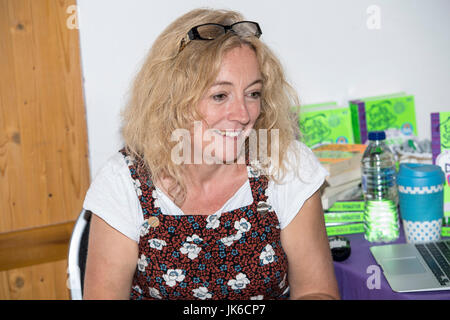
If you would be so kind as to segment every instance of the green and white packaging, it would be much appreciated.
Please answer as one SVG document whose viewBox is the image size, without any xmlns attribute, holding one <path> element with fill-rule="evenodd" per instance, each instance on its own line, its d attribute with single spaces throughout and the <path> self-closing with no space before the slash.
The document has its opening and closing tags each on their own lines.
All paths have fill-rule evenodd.
<svg viewBox="0 0 450 320">
<path fill-rule="evenodd" d="M 312 148 L 322 144 L 335 143 L 354 143 L 350 109 L 347 107 L 338 106 L 336 102 L 329 102 L 325 103 L 313 104 L 305 105 L 300 107 L 299 125 L 306 145 Z"/>
</svg>

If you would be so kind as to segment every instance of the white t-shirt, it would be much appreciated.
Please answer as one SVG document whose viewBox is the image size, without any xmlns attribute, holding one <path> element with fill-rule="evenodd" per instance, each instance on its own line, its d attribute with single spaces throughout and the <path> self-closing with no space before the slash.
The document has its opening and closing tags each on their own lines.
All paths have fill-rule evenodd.
<svg viewBox="0 0 450 320">
<path fill-rule="evenodd" d="M 83 205 L 84 209 L 89 210 L 99 217 L 115 229 L 134 241 L 139 242 L 139 230 L 144 221 L 143 213 L 129 169 L 122 154 L 118 152 L 110 158 L 98 172 L 88 190 Z M 266 191 L 267 201 L 276 213 L 282 230 L 288 225 L 300 210 L 304 203 L 323 183 L 328 173 L 321 165 L 311 150 L 302 143 L 295 140 L 291 147 L 299 149 L 300 159 L 296 167 L 298 175 L 293 172 L 287 173 L 281 183 L 277 184 L 270 180 Z M 217 213 L 228 212 L 253 203 L 253 197 L 248 179 L 240 188 L 223 206 Z M 175 215 L 183 215 L 182 211 L 166 194 L 156 187 L 156 191 L 153 194 L 155 201 L 155 205 L 160 207 L 162 214 Z M 292 158 L 292 153 L 288 152 L 288 157 Z"/>
</svg>

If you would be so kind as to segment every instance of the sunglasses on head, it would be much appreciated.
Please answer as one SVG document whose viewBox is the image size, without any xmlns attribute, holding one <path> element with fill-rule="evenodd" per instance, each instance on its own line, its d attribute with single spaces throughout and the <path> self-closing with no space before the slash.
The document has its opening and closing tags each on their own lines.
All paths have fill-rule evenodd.
<svg viewBox="0 0 450 320">
<path fill-rule="evenodd" d="M 229 32 L 233 32 L 242 37 L 255 36 L 258 38 L 261 36 L 262 32 L 258 23 L 251 21 L 240 21 L 229 25 L 225 25 L 214 23 L 208 23 L 196 26 L 189 30 L 186 36 L 181 40 L 180 47 L 178 53 L 182 51 L 190 41 L 195 40 L 213 40 Z"/>
</svg>

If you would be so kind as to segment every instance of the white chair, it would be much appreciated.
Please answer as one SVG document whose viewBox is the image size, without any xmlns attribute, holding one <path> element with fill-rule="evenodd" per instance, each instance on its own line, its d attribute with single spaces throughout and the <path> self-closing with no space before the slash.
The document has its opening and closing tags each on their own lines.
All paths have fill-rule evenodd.
<svg viewBox="0 0 450 320">
<path fill-rule="evenodd" d="M 69 246 L 68 261 L 68 270 L 69 278 L 68 283 L 72 300 L 82 300 L 83 294 L 83 286 L 86 262 L 88 246 L 89 231 L 91 215 L 91 212 L 83 209 L 80 214 L 75 224 L 72 234 Z"/>
</svg>

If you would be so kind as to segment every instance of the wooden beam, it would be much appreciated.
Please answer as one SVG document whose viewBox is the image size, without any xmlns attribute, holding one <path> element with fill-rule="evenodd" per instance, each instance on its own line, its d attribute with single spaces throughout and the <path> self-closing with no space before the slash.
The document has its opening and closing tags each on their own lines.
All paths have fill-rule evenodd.
<svg viewBox="0 0 450 320">
<path fill-rule="evenodd" d="M 47 226 L 5 233 L 0 233 L 0 271 L 18 268 L 55 261 L 67 259 L 69 243 L 75 221 L 68 222 Z"/>
</svg>

